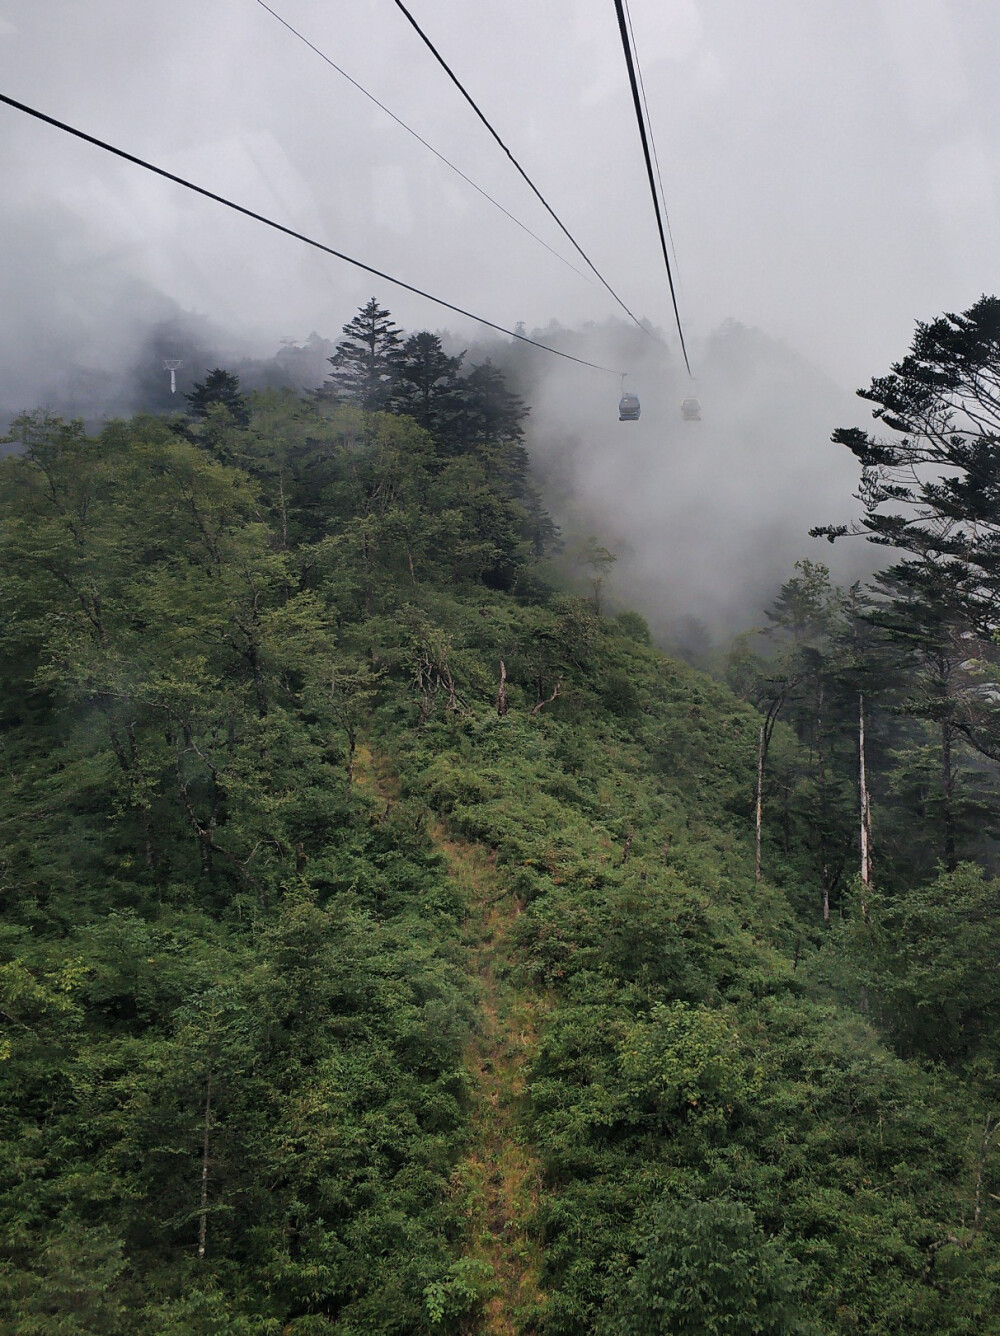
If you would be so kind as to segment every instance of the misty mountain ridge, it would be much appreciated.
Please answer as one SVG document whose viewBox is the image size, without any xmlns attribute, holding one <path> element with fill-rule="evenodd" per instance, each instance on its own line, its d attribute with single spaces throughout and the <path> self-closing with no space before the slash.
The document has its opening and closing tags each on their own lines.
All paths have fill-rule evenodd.
<svg viewBox="0 0 1000 1336">
<path fill-rule="evenodd" d="M 619 424 L 616 408 L 620 385 L 615 375 L 581 368 L 521 343 L 490 336 L 464 340 L 440 330 L 441 345 L 453 355 L 466 351 L 465 368 L 491 359 L 531 406 L 525 429 L 533 467 L 550 509 L 567 537 L 567 567 L 593 533 L 618 556 L 607 594 L 641 610 L 662 642 L 705 647 L 751 624 L 798 559 L 813 548 L 805 533 L 815 523 L 847 518 L 852 479 L 842 453 L 828 444 L 833 425 L 857 418 L 857 403 L 813 365 L 763 332 L 729 320 L 694 349 L 695 383 L 659 337 L 612 319 L 572 330 L 553 322 L 528 336 L 598 365 L 629 367 L 626 385 L 641 395 L 640 422 Z M 84 340 L 85 309 L 74 304 L 63 345 L 42 364 L 17 347 L 0 374 L 0 401 L 8 415 L 36 405 L 95 426 L 113 417 L 186 411 L 185 394 L 215 366 L 238 374 L 243 389 L 315 390 L 325 381 L 337 340 L 314 331 L 300 340 L 288 338 L 272 354 L 252 355 L 245 342 L 137 282 L 133 327 L 108 344 Z M 857 548 L 831 553 L 834 570 L 845 580 L 869 572 L 868 554 Z M 693 389 L 702 402 L 702 421 L 682 422 L 678 405 Z M 180 360 L 174 396 L 163 362 Z"/>
</svg>

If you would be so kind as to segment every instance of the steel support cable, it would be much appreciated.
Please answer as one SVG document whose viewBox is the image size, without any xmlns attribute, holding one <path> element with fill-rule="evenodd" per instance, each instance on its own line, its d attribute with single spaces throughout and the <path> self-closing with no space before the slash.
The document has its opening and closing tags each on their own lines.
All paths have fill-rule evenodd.
<svg viewBox="0 0 1000 1336">
<path fill-rule="evenodd" d="M 651 117 L 649 111 L 642 72 L 628 0 L 623 1 L 636 68 L 655 169 L 667 232 L 670 243 L 670 248 L 674 258 L 675 268 L 677 265 L 677 252 L 666 202 L 666 193 L 664 189 Z M 678 272 L 678 284 L 680 287 L 680 276 Z"/>
<path fill-rule="evenodd" d="M 660 342 L 657 336 L 640 321 L 613 289 L 580 246 L 544 197 L 448 64 L 418 23 L 402 0 L 395 0 L 396 4 L 488 131 L 534 194 L 593 273 L 619 306 L 644 333 Z"/>
<path fill-rule="evenodd" d="M 412 285 L 216 193 L 6 95 L 0 92 L 0 102 L 53 127 L 267 226 L 435 304 L 517 340 L 572 362 L 619 377 L 622 371 L 588 361 L 542 343 L 500 325 Z"/>
<path fill-rule="evenodd" d="M 376 106 L 496 208 L 556 258 L 580 277 L 590 281 L 589 277 L 580 270 L 495 199 L 431 144 L 335 62 L 303 34 L 263 0 L 257 0 L 258 4 Z"/>
<path fill-rule="evenodd" d="M 681 349 L 689 376 L 693 377 L 686 347 L 678 306 L 654 175 L 633 58 L 623 6 L 623 0 L 615 0 L 615 4 L 633 99 L 654 207 L 663 256 Z"/>
</svg>

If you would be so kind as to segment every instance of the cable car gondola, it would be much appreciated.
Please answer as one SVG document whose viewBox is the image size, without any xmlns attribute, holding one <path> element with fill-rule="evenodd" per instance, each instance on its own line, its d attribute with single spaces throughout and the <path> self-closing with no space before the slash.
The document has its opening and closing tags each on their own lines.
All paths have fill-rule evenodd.
<svg viewBox="0 0 1000 1336">
<path fill-rule="evenodd" d="M 639 419 L 641 410 L 638 396 L 626 390 L 624 384 L 627 372 L 621 375 L 621 397 L 619 403 L 619 421 L 635 421 Z"/>
<path fill-rule="evenodd" d="M 699 399 L 692 397 L 688 397 L 683 400 L 681 406 L 681 412 L 684 421 L 700 421 L 701 419 Z"/>
<path fill-rule="evenodd" d="M 619 404 L 619 421 L 635 421 L 639 419 L 641 411 L 640 401 L 637 395 L 627 392 L 622 394 Z"/>
</svg>

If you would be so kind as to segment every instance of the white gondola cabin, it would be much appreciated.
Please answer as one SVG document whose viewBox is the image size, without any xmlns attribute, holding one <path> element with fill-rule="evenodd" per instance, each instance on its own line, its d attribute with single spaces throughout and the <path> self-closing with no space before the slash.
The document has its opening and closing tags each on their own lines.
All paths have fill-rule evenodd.
<svg viewBox="0 0 1000 1336">
<path fill-rule="evenodd" d="M 681 406 L 682 418 L 686 421 L 699 421 L 701 417 L 699 399 L 692 397 L 688 397 L 683 400 Z"/>
</svg>

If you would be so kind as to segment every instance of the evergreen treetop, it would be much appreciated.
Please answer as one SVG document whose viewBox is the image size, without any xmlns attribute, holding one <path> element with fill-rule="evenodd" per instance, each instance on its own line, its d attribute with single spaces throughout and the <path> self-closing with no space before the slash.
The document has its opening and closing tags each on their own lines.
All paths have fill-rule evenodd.
<svg viewBox="0 0 1000 1336">
<path fill-rule="evenodd" d="M 249 423 L 249 407 L 247 397 L 241 393 L 239 376 L 220 368 L 215 368 L 208 372 L 204 381 L 195 384 L 193 391 L 185 396 L 190 406 L 189 411 L 192 418 L 205 419 L 213 406 L 219 405 L 227 409 L 236 425 L 244 427 Z"/>
<path fill-rule="evenodd" d="M 444 353 L 439 336 L 423 330 L 410 336 L 402 347 L 398 364 L 394 406 L 396 410 L 414 418 L 420 426 L 429 431 L 442 443 L 452 438 L 461 403 L 459 375 L 465 353 L 452 357 Z"/>
<path fill-rule="evenodd" d="M 401 353 L 402 335 L 387 309 L 381 307 L 374 295 L 343 328 L 345 339 L 338 343 L 336 353 L 329 359 L 332 369 L 323 390 L 341 400 L 356 404 L 367 411 L 385 410 L 389 407 L 397 379 Z"/>
</svg>

